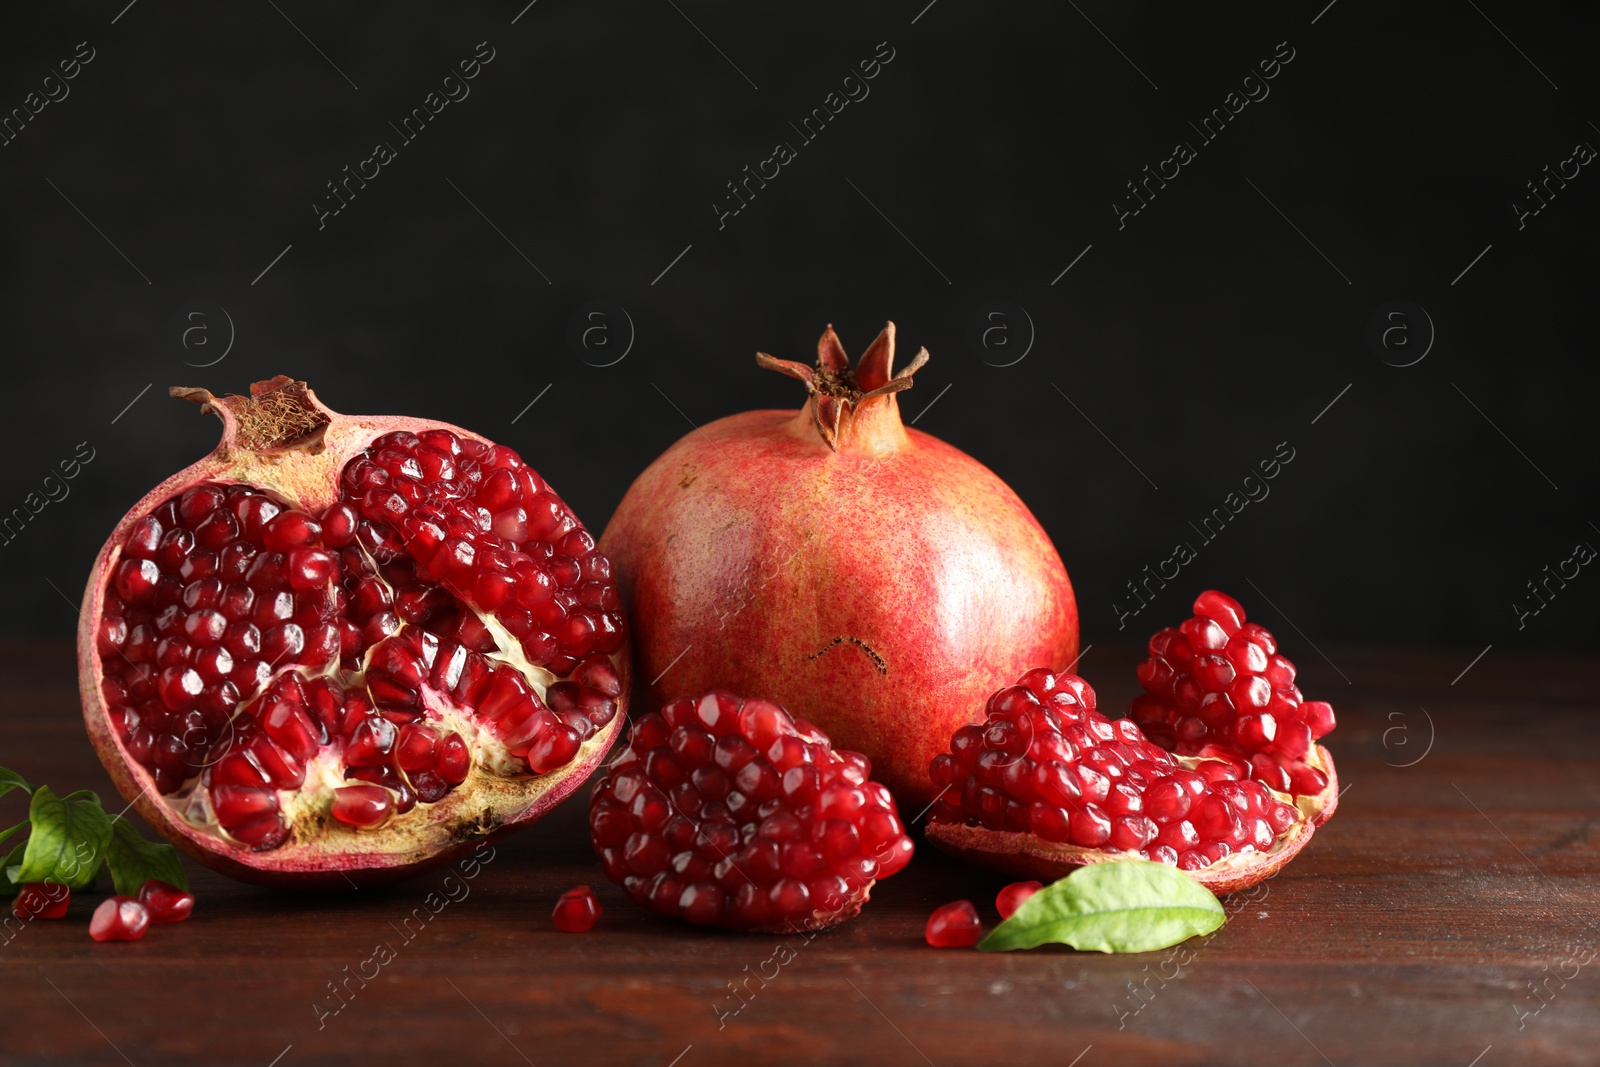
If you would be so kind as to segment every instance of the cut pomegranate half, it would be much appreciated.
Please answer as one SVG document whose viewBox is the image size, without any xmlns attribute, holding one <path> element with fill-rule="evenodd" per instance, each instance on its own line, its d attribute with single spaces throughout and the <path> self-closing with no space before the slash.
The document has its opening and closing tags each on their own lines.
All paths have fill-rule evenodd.
<svg viewBox="0 0 1600 1067">
<path fill-rule="evenodd" d="M 472 847 L 478 838 L 537 818 L 579 785 L 602 760 L 626 714 L 629 672 L 624 622 L 608 562 L 562 500 L 514 451 L 453 426 L 401 418 L 343 416 L 322 406 L 305 384 L 280 376 L 242 397 L 174 389 L 223 419 L 223 438 L 216 452 L 155 488 L 121 521 L 96 560 L 86 592 L 79 637 L 80 680 L 89 735 L 120 790 L 159 831 L 202 861 L 249 881 L 337 887 L 391 877 Z"/>
<path fill-rule="evenodd" d="M 1178 756 L 1151 743 L 1132 720 L 1110 721 L 1096 710 L 1093 690 L 1079 677 L 1038 668 L 988 700 L 986 721 L 962 727 L 953 737 L 950 751 L 935 758 L 930 771 L 940 792 L 926 830 L 929 840 L 945 851 L 1026 878 L 1052 882 L 1087 864 L 1127 858 L 1141 858 L 1176 865 L 1216 893 L 1233 892 L 1268 878 L 1295 856 L 1338 805 L 1338 783 L 1330 753 L 1318 745 L 1300 757 L 1323 777 L 1324 787 L 1314 795 L 1291 796 L 1250 778 L 1250 762 L 1232 755 Z"/>
</svg>

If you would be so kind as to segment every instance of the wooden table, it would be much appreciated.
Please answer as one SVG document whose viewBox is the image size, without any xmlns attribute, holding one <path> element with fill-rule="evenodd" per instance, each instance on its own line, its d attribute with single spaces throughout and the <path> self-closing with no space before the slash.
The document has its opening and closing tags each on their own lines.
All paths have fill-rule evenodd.
<svg viewBox="0 0 1600 1067">
<path fill-rule="evenodd" d="M 646 916 L 605 880 L 588 846 L 581 797 L 542 823 L 496 845 L 495 858 L 468 882 L 434 872 L 394 888 L 335 896 L 291 895 L 243 886 L 191 864 L 196 915 L 130 944 L 94 944 L 85 929 L 96 895 L 80 894 L 67 921 L 35 923 L 0 946 L 5 1012 L 0 1062 L 163 1065 L 538 1064 L 977 1064 L 1433 1064 L 1486 1067 L 1600 1062 L 1600 836 L 1600 719 L 1596 657 L 1519 655 L 1493 650 L 1453 684 L 1472 653 L 1327 647 L 1336 666 L 1301 654 L 1305 690 L 1334 701 L 1341 723 L 1331 742 L 1347 790 L 1338 813 L 1291 866 L 1249 899 L 1229 898 L 1230 922 L 1211 939 L 1161 954 L 1110 956 L 1059 949 L 992 955 L 925 947 L 921 927 L 935 905 L 967 896 L 993 921 L 992 900 L 1004 877 L 960 865 L 924 846 L 904 873 L 881 884 L 861 918 L 810 940 L 706 932 Z M 81 728 L 71 652 L 64 644 L 0 646 L 0 762 L 60 791 L 87 786 L 112 795 Z M 1110 709 L 1131 697 L 1136 649 L 1098 644 L 1082 665 Z M 607 911 L 587 935 L 558 934 L 549 921 L 555 895 L 579 882 L 594 885 Z M 382 942 L 395 956 L 334 1015 L 330 987 L 363 968 Z M 404 927 L 431 892 L 461 898 Z M 9 821 L 26 809 L 16 794 L 0 802 Z"/>
</svg>

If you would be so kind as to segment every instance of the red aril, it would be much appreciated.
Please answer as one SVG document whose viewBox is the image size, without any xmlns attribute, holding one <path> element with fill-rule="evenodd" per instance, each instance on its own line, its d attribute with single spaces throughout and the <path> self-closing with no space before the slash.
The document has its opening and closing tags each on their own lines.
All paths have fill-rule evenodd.
<svg viewBox="0 0 1600 1067">
<path fill-rule="evenodd" d="M 870 780 L 870 763 L 860 752 L 835 752 L 826 734 L 774 703 L 715 691 L 699 698 L 679 698 L 636 722 L 628 742 L 593 789 L 590 816 L 592 841 L 607 874 L 637 902 L 661 914 L 702 925 L 785 933 L 824 928 L 858 915 L 876 880 L 897 873 L 909 860 L 913 850 L 887 787 Z"/>
<path fill-rule="evenodd" d="M 558 900 L 552 915 L 554 924 L 559 931 L 572 933 L 589 931 L 596 923 L 603 911 L 591 888 L 586 885 L 580 885 L 563 893 Z"/>
<path fill-rule="evenodd" d="M 305 385 L 280 376 L 241 397 L 174 389 L 222 419 L 224 437 L 214 453 L 155 488 L 119 523 L 96 562 L 86 592 L 79 638 L 80 683 L 90 737 L 120 790 L 160 832 L 203 862 L 248 881 L 338 888 L 398 876 L 473 847 L 478 838 L 534 820 L 575 789 L 602 760 L 626 714 L 629 673 L 624 622 L 609 562 L 560 498 L 514 451 L 460 428 L 419 419 L 338 415 L 320 404 Z"/>
<path fill-rule="evenodd" d="M 1007 919 L 1028 899 L 1044 887 L 1038 880 L 1011 883 L 1000 890 L 996 898 L 996 908 L 1002 919 Z"/>
<path fill-rule="evenodd" d="M 158 880 L 149 879 L 141 887 L 138 900 L 148 909 L 151 924 L 159 924 L 183 921 L 191 915 L 194 904 L 194 897 L 192 893 Z"/>
<path fill-rule="evenodd" d="M 930 946 L 938 948 L 969 947 L 977 943 L 981 934 L 981 921 L 973 904 L 965 899 L 940 906 L 931 914 L 925 925 L 925 940 Z"/>
<path fill-rule="evenodd" d="M 1111 721 L 1097 711 L 1093 690 L 1080 678 L 1039 668 L 989 699 L 984 722 L 963 725 L 930 769 L 942 791 L 931 813 L 926 835 L 937 847 L 1017 875 L 1053 881 L 1086 864 L 1124 858 L 1140 858 L 1175 865 L 1218 894 L 1235 891 L 1270 877 L 1299 851 L 1337 806 L 1337 781 L 1330 753 L 1319 746 L 1304 753 L 1305 764 L 1323 775 L 1324 788 L 1312 795 L 1291 796 L 1250 778 L 1251 763 L 1227 751 L 1193 757 L 1176 755 L 1150 742 L 1132 720 Z"/>
<path fill-rule="evenodd" d="M 91 918 L 89 930 L 91 937 L 97 941 L 132 941 L 143 937 L 151 921 L 150 914 L 144 904 L 132 897 L 112 896 L 103 901 L 96 909 Z"/>
<path fill-rule="evenodd" d="M 64 916 L 70 904 L 70 889 L 65 885 L 53 883 L 26 883 L 20 889 L 12 907 L 12 915 L 19 920 L 54 919 Z"/>
<path fill-rule="evenodd" d="M 902 424 L 896 396 L 928 358 L 925 348 L 901 371 L 893 370 L 895 330 L 891 322 L 853 368 L 831 327 L 821 336 L 816 367 L 759 354 L 758 363 L 803 381 L 810 396 L 802 411 L 756 410 L 714 421 L 684 436 L 638 476 L 601 539 L 632 612 L 639 666 L 656 702 L 721 686 L 770 698 L 816 724 L 842 746 L 863 752 L 901 802 L 919 808 L 933 797 L 926 768 L 973 706 L 1036 662 L 1070 662 L 1078 652 L 1078 617 L 1067 573 L 1045 532 L 1013 491 L 978 461 L 928 434 Z"/>
<path fill-rule="evenodd" d="M 1277 790 L 1299 796 L 1320 794 L 1329 780 L 1312 756 L 1313 744 L 1333 729 L 1336 721 L 1329 703 L 1303 700 L 1293 663 L 1280 653 L 1275 638 L 1263 625 L 1248 623 L 1240 603 L 1220 592 L 1208 589 L 1194 601 L 1194 616 L 1177 627 L 1164 629 L 1149 639 L 1150 657 L 1137 668 L 1144 694 L 1133 701 L 1128 714 L 1152 741 L 1181 755 L 1233 755 L 1249 762 L 1249 776 Z"/>
</svg>

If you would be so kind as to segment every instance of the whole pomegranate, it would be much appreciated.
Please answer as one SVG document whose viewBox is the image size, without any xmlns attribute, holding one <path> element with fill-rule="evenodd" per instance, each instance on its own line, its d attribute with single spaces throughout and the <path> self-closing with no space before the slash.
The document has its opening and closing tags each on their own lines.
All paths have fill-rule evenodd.
<svg viewBox="0 0 1600 1067">
<path fill-rule="evenodd" d="M 339 415 L 320 404 L 305 384 L 280 376 L 241 397 L 173 389 L 221 418 L 224 432 L 217 451 L 156 487 L 119 523 L 94 563 L 85 595 L 78 643 L 81 691 L 89 736 L 120 791 L 159 832 L 206 864 L 249 881 L 340 888 L 394 877 L 473 847 L 479 837 L 534 820 L 579 786 L 600 763 L 625 717 L 629 671 L 623 618 L 609 563 L 561 499 L 510 449 L 453 426 L 414 419 Z"/>
<path fill-rule="evenodd" d="M 601 540 L 631 611 L 638 664 L 655 702 L 716 688 L 763 694 L 817 725 L 843 747 L 866 753 L 881 780 L 907 805 L 921 806 L 933 797 L 927 767 L 975 705 L 1036 662 L 1067 664 L 1078 654 L 1078 618 L 1069 578 L 1049 538 L 1016 494 L 981 463 L 936 438 L 903 425 L 895 398 L 929 357 L 925 349 L 900 373 L 893 372 L 895 327 L 891 321 L 852 369 L 832 326 L 821 336 L 816 367 L 757 354 L 758 365 L 800 379 L 811 395 L 802 411 L 755 410 L 717 420 L 683 437 L 645 470 L 629 489 Z"/>
</svg>

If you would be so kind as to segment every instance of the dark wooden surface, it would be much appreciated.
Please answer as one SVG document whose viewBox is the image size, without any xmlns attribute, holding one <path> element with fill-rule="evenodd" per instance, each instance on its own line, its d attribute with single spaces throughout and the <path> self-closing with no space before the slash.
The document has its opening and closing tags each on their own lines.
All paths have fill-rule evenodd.
<svg viewBox="0 0 1600 1067">
<path fill-rule="evenodd" d="M 992 898 L 1005 879 L 922 848 L 906 872 L 881 884 L 861 918 L 809 940 L 706 932 L 645 916 L 604 879 L 587 845 L 581 796 L 532 829 L 504 841 L 477 877 L 448 884 L 440 871 L 383 891 L 297 896 L 237 884 L 190 864 L 198 904 L 193 918 L 130 944 L 93 944 L 85 924 L 98 895 L 80 894 L 67 921 L 36 923 L 0 945 L 1 1063 L 325 1065 L 358 1063 L 705 1064 L 1132 1064 L 1592 1064 L 1600 1060 L 1600 718 L 1597 658 L 1489 654 L 1452 685 L 1473 652 L 1327 647 L 1336 666 L 1299 654 L 1304 688 L 1335 703 L 1341 725 L 1330 741 L 1347 789 L 1338 813 L 1291 866 L 1251 899 L 1229 898 L 1230 922 L 1209 940 L 1159 954 L 1113 956 L 1048 949 L 997 955 L 927 949 L 920 930 L 934 905 L 967 896 L 993 921 Z M 56 789 L 111 789 L 81 730 L 71 650 L 64 645 L 0 647 L 0 762 Z M 1132 696 L 1134 649 L 1098 646 L 1080 664 L 1109 709 Z M 607 911 L 588 935 L 556 933 L 548 915 L 557 893 L 578 883 L 593 884 Z M 328 988 L 361 969 L 383 942 L 395 957 L 321 1025 L 315 1005 L 337 1006 Z M 407 942 L 404 917 L 447 888 L 458 895 Z M 19 817 L 25 806 L 18 794 L 0 801 L 0 815 Z"/>
</svg>

